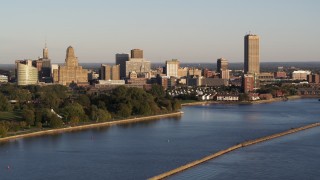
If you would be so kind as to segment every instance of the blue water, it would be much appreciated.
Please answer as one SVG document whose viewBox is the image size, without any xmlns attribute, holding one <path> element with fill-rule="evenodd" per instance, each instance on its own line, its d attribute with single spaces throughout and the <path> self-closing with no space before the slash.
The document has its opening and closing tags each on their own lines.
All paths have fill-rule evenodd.
<svg viewBox="0 0 320 180">
<path fill-rule="evenodd" d="M 180 118 L 173 118 L 93 129 L 68 133 L 21 139 L 7 143 L 0 144 L 0 179 L 69 179 L 73 180 L 86 179 L 145 179 L 185 164 L 243 141 L 272 134 L 303 125 L 320 121 L 319 101 L 315 99 L 303 99 L 292 101 L 280 102 L 269 104 L 247 105 L 211 105 L 183 107 L 184 115 Z M 291 148 L 288 144 L 281 152 L 286 155 L 286 148 Z M 281 173 L 292 173 L 285 171 Z M 318 176 L 320 172 L 313 175 Z"/>
<path fill-rule="evenodd" d="M 282 179 L 299 180 L 303 179 L 314 180 L 319 179 L 320 155 L 320 127 L 319 127 L 305 131 L 303 131 L 259 144 L 238 150 L 219 157 L 175 175 L 169 178 L 171 180 L 178 180 L 195 179 L 200 180 L 217 179 L 221 180 L 238 179 L 242 180 L 247 179 L 268 179 L 272 180 L 277 179 Z"/>
</svg>

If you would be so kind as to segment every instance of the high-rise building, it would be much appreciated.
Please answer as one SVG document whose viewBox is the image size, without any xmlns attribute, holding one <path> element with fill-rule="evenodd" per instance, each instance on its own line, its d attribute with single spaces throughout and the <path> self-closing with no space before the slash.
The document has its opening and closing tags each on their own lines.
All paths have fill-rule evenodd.
<svg viewBox="0 0 320 180">
<path fill-rule="evenodd" d="M 259 74 L 260 72 L 260 54 L 259 43 L 260 39 L 258 35 L 250 34 L 249 34 L 244 37 L 244 73 L 247 74 Z"/>
<path fill-rule="evenodd" d="M 217 61 L 217 72 L 219 73 L 219 77 L 222 79 L 229 79 L 230 77 L 229 75 L 228 62 L 227 60 L 223 58 L 219 58 Z"/>
<path fill-rule="evenodd" d="M 143 50 L 139 49 L 132 49 L 131 52 L 131 58 L 143 58 Z"/>
<path fill-rule="evenodd" d="M 102 80 L 120 80 L 120 65 L 116 65 L 112 66 L 103 64 L 101 65 L 100 78 Z"/>
<path fill-rule="evenodd" d="M 38 80 L 38 71 L 36 67 L 32 65 L 32 60 L 17 60 L 15 61 L 16 67 L 16 72 L 17 84 L 20 85 L 28 85 L 37 84 Z"/>
<path fill-rule="evenodd" d="M 43 50 L 43 56 L 37 60 L 35 60 L 31 63 L 33 63 L 33 66 L 37 67 L 38 71 L 39 81 L 46 82 L 52 82 L 51 65 L 51 60 L 49 58 L 48 53 L 48 49 L 46 45 L 45 44 L 45 48 Z"/>
<path fill-rule="evenodd" d="M 176 77 L 178 77 L 178 70 L 180 66 L 180 62 L 177 59 L 174 59 L 166 61 L 166 76 L 171 77 L 171 76 Z"/>
<path fill-rule="evenodd" d="M 58 79 L 59 77 L 58 83 L 63 85 L 67 85 L 71 83 L 84 84 L 88 83 L 88 72 L 87 70 L 82 68 L 82 66 L 79 66 L 77 57 L 75 55 L 73 47 L 69 46 L 67 49 L 66 54 L 65 65 L 61 66 L 59 66 L 59 72 Z"/>
<path fill-rule="evenodd" d="M 49 59 L 48 50 L 47 46 L 46 45 L 45 43 L 45 48 L 43 50 L 43 57 L 41 58 L 45 59 Z"/>
<path fill-rule="evenodd" d="M 129 54 L 121 53 L 123 54 L 116 54 L 116 65 L 120 65 L 120 79 L 122 79 L 126 78 L 126 61 L 129 61 L 130 57 Z"/>
</svg>

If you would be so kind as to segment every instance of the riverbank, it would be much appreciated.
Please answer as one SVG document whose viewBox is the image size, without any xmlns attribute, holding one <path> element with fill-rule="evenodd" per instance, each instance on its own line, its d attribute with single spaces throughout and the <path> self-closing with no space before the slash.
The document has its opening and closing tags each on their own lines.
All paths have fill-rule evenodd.
<svg viewBox="0 0 320 180">
<path fill-rule="evenodd" d="M 289 100 L 293 100 L 302 98 L 306 98 L 298 95 L 293 95 L 295 96 L 289 96 L 285 98 L 279 97 L 281 98 L 274 98 L 266 100 L 248 101 L 199 101 L 184 103 L 180 104 L 183 106 L 203 105 L 210 104 L 258 104 L 271 103 L 276 102 Z"/>
<path fill-rule="evenodd" d="M 169 171 L 153 177 L 148 179 L 151 180 L 156 180 L 163 179 L 193 167 L 223 155 L 241 148 L 253 145 L 259 143 L 263 142 L 277 138 L 287 135 L 291 134 L 305 130 L 320 126 L 320 123 L 315 123 L 296 128 L 291 129 L 280 133 L 278 133 L 260 138 L 248 141 L 232 146 L 228 148 L 215 153 L 198 160 L 192 162 Z"/>
<path fill-rule="evenodd" d="M 77 126 L 60 128 L 47 130 L 42 130 L 34 132 L 22 134 L 0 138 L 0 142 L 4 142 L 12 140 L 14 140 L 22 138 L 39 136 L 44 135 L 62 133 L 71 131 L 75 131 L 99 127 L 116 125 L 121 124 L 126 124 L 130 123 L 146 121 L 164 118 L 171 117 L 181 116 L 183 112 L 179 111 L 180 112 L 176 112 L 164 114 L 149 116 L 133 118 L 126 119 L 114 121 L 97 123 Z"/>
</svg>

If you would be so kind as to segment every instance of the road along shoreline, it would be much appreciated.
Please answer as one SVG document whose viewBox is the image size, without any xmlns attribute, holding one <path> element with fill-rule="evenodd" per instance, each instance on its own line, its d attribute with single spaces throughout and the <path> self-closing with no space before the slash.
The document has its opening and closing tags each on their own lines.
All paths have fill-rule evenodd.
<svg viewBox="0 0 320 180">
<path fill-rule="evenodd" d="M 153 177 L 149 178 L 149 180 L 156 180 L 163 179 L 165 178 L 181 172 L 187 169 L 191 168 L 200 164 L 218 157 L 230 152 L 238 149 L 244 147 L 252 145 L 259 143 L 277 138 L 294 133 L 312 128 L 320 126 L 320 122 L 316 123 L 315 123 L 300 127 L 296 128 L 293 128 L 289 130 L 271 135 L 260 138 L 254 139 L 255 140 L 246 141 L 215 153 L 207 156 L 203 158 L 189 163 L 185 165 L 181 166 L 177 168 L 161 174 Z"/>
<path fill-rule="evenodd" d="M 179 111 L 180 112 L 176 112 L 164 114 L 149 116 L 132 118 L 114 121 L 104 122 L 77 126 L 60 128 L 55 129 L 45 130 L 34 132 L 23 134 L 5 137 L 4 138 L 0 138 L 0 142 L 4 142 L 12 140 L 14 140 L 22 138 L 39 136 L 44 135 L 62 133 L 70 131 L 76 131 L 93 128 L 122 124 L 126 124 L 130 123 L 146 121 L 164 118 L 171 117 L 181 116 L 183 112 Z"/>
</svg>

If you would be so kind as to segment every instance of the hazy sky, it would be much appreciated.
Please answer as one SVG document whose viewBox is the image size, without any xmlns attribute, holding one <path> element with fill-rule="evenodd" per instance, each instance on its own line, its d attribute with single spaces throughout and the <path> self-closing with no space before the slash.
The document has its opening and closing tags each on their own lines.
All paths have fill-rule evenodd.
<svg viewBox="0 0 320 180">
<path fill-rule="evenodd" d="M 75 53 L 81 63 L 85 62 L 114 63 L 115 53 L 129 53 L 131 49 L 136 48 L 144 49 L 144 57 L 153 62 L 162 62 L 166 60 L 176 58 L 183 62 L 216 62 L 217 57 L 225 57 L 231 62 L 243 62 L 243 36 L 250 31 L 260 36 L 261 62 L 276 61 L 320 61 L 320 0 L 314 0 L 89 0 L 1 0 L 0 9 L 0 64 L 12 63 L 17 59 L 35 59 L 41 55 L 46 39 L 50 57 L 54 63 L 64 62 L 67 46 L 72 45 L 75 49 Z"/>
</svg>

